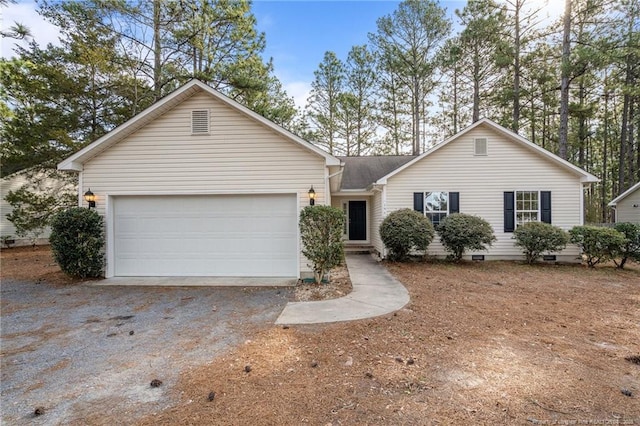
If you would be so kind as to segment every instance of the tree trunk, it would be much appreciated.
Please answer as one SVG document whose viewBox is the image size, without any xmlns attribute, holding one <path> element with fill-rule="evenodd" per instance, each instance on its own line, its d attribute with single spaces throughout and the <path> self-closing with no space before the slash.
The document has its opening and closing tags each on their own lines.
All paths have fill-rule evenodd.
<svg viewBox="0 0 640 426">
<path fill-rule="evenodd" d="M 154 68 L 153 72 L 154 84 L 154 100 L 156 101 L 160 99 L 162 94 L 161 75 L 162 77 L 161 68 L 161 56 L 162 52 L 161 33 L 161 0 L 153 0 L 153 27 L 154 39 L 153 43 L 154 49 Z"/>
<path fill-rule="evenodd" d="M 635 97 L 631 97 L 631 100 L 629 106 L 628 134 L 627 143 L 628 167 L 629 185 L 630 186 L 636 182 L 634 178 L 636 173 L 635 166 L 634 145 L 635 147 L 634 138 L 635 135 L 634 130 L 635 102 L 634 101 Z"/>
<path fill-rule="evenodd" d="M 584 101 L 585 95 L 584 78 L 580 78 L 579 91 L 579 103 L 580 107 L 578 132 L 579 144 L 578 166 L 585 169 L 585 155 L 586 131 L 586 115 L 584 109 Z"/>
<path fill-rule="evenodd" d="M 419 126 L 420 116 L 420 107 L 419 109 L 420 101 L 420 83 L 416 80 L 414 80 L 413 101 L 413 133 L 414 131 L 413 140 L 413 155 L 420 155 L 420 130 Z"/>
<path fill-rule="evenodd" d="M 603 169 L 601 184 L 601 205 L 602 223 L 608 223 L 608 208 L 607 203 L 608 199 L 607 194 L 608 168 L 608 144 L 609 120 L 608 111 L 609 95 L 607 85 L 607 77 L 605 73 L 604 84 L 605 88 L 604 99 L 604 117 L 603 124 L 604 128 L 603 137 Z"/>
<path fill-rule="evenodd" d="M 563 159 L 567 160 L 568 130 L 568 123 L 569 87 L 570 55 L 570 40 L 571 18 L 571 0 L 565 0 L 564 26 L 563 31 L 562 53 L 561 86 L 560 122 L 559 137 L 559 156 Z"/>
<path fill-rule="evenodd" d="M 520 93 L 520 19 L 520 9 L 521 5 L 518 1 L 515 8 L 515 24 L 514 47 L 514 58 L 513 103 L 512 125 L 512 129 L 516 134 L 519 129 L 520 107 L 520 101 L 519 97 Z"/>
<path fill-rule="evenodd" d="M 618 190 L 621 194 L 626 188 L 626 174 L 625 172 L 626 166 L 628 133 L 629 107 L 631 95 L 625 94 L 623 98 L 623 107 L 620 140 L 618 168 Z M 627 73 L 626 82 L 630 82 L 630 64 L 627 62 Z"/>
<path fill-rule="evenodd" d="M 472 123 L 479 121 L 480 117 L 480 84 L 479 71 L 480 67 L 478 55 L 477 53 L 474 58 L 473 65 L 473 104 Z"/>
<path fill-rule="evenodd" d="M 453 134 L 458 134 L 458 113 L 459 115 L 458 108 L 458 69 L 456 64 L 453 71 L 454 72 L 453 77 Z"/>
</svg>

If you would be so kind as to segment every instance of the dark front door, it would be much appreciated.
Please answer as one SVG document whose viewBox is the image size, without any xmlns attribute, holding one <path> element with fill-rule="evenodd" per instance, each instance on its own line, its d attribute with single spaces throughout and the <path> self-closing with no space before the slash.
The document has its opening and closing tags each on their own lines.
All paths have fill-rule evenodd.
<svg viewBox="0 0 640 426">
<path fill-rule="evenodd" d="M 366 201 L 349 201 L 349 240 L 366 240 Z"/>
</svg>

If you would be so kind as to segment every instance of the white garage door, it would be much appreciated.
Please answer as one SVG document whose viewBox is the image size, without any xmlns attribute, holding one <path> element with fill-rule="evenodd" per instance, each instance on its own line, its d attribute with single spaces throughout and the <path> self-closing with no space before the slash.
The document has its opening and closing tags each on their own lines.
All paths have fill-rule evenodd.
<svg viewBox="0 0 640 426">
<path fill-rule="evenodd" d="M 297 212 L 295 195 L 279 194 L 275 195 L 157 196 L 114 197 L 114 276 L 215 276 L 292 277 L 297 276 Z"/>
</svg>

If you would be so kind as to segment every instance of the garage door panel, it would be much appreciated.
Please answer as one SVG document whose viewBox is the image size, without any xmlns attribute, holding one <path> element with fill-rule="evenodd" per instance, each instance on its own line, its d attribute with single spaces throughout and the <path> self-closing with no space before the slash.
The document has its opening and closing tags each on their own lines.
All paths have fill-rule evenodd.
<svg viewBox="0 0 640 426">
<path fill-rule="evenodd" d="M 246 196 L 242 195 L 114 197 L 114 262 L 115 276 L 297 276 L 297 204 L 295 194 Z"/>
</svg>

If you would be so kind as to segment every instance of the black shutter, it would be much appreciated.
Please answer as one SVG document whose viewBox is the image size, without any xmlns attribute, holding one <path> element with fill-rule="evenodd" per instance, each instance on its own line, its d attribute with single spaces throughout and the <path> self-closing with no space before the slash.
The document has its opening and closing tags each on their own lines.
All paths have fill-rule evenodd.
<svg viewBox="0 0 640 426">
<path fill-rule="evenodd" d="M 541 194 L 541 222 L 551 224 L 551 191 L 541 191 L 540 196 Z"/>
<path fill-rule="evenodd" d="M 449 213 L 453 214 L 454 213 L 458 213 L 460 212 L 459 201 L 459 192 L 449 192 Z"/>
<path fill-rule="evenodd" d="M 415 192 L 414 195 L 414 210 L 420 212 L 422 215 L 424 212 L 424 193 L 422 192 Z"/>
<path fill-rule="evenodd" d="M 504 192 L 504 232 L 513 232 L 515 228 L 514 201 L 514 192 Z"/>
</svg>

